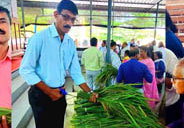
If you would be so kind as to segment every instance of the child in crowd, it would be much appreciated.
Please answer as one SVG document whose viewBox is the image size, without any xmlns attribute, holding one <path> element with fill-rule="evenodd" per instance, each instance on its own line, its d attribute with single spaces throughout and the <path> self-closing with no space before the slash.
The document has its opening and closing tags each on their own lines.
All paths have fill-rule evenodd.
<svg viewBox="0 0 184 128">
<path fill-rule="evenodd" d="M 154 53 L 154 58 L 155 62 L 154 60 L 155 65 L 156 77 L 157 84 L 159 93 L 161 93 L 162 82 L 163 84 L 164 82 L 164 77 L 165 67 L 165 63 L 163 59 L 162 58 L 162 53 L 159 51 L 158 51 Z"/>
<path fill-rule="evenodd" d="M 129 50 L 126 50 L 123 58 L 122 63 L 124 63 L 128 61 L 130 59 L 129 54 Z"/>
</svg>

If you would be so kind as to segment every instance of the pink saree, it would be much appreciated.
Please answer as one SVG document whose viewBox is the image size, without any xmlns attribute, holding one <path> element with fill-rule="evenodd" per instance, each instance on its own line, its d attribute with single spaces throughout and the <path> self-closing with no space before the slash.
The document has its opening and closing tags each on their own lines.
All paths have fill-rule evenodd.
<svg viewBox="0 0 184 128">
<path fill-rule="evenodd" d="M 143 63 L 146 65 L 147 65 L 147 66 L 149 70 L 153 76 L 153 80 L 152 83 L 148 83 L 144 78 L 143 84 L 144 96 L 153 100 L 156 100 L 154 101 L 150 101 L 148 102 L 151 108 L 154 108 L 155 106 L 155 101 L 158 101 L 159 99 L 159 95 L 158 91 L 157 86 L 155 75 L 155 67 L 154 63 L 151 58 L 147 58 L 149 59 L 144 59 L 139 61 Z"/>
</svg>

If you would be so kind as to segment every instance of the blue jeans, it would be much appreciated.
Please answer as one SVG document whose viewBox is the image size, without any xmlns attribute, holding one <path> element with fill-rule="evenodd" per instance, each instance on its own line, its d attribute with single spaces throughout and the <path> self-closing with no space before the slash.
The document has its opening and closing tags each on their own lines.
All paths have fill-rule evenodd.
<svg viewBox="0 0 184 128">
<path fill-rule="evenodd" d="M 86 70 L 86 76 L 88 85 L 91 90 L 93 90 L 97 89 L 96 85 L 95 84 L 96 77 L 100 74 L 100 70 L 96 71 L 92 71 Z"/>
</svg>

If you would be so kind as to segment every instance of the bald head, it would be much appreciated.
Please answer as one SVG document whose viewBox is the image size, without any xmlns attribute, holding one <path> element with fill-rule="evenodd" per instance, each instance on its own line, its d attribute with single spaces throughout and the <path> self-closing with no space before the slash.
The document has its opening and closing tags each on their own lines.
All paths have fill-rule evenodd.
<svg viewBox="0 0 184 128">
<path fill-rule="evenodd" d="M 176 89 L 177 93 L 182 94 L 184 94 L 184 58 L 180 60 L 179 60 L 174 69 L 173 74 L 173 84 Z"/>
<path fill-rule="evenodd" d="M 176 69 L 180 70 L 182 76 L 184 77 L 184 58 L 183 58 L 179 60 L 175 67 L 174 71 L 174 73 L 177 73 L 175 70 L 178 70 Z"/>
</svg>

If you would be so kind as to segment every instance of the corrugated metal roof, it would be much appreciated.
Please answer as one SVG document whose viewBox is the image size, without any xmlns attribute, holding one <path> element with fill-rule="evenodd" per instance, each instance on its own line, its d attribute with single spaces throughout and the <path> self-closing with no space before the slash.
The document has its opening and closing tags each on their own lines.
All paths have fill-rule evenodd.
<svg viewBox="0 0 184 128">
<path fill-rule="evenodd" d="M 113 10 L 115 11 L 132 12 L 136 12 L 155 13 L 156 11 L 157 3 L 159 3 L 159 13 L 164 13 L 165 11 L 165 0 L 112 0 Z M 24 0 L 24 6 L 27 7 L 32 7 L 49 8 L 56 8 L 57 3 L 61 1 L 59 0 Z M 93 10 L 98 10 L 107 11 L 108 9 L 108 0 L 92 0 L 92 6 Z M 90 8 L 90 0 L 73 0 L 77 5 L 79 9 L 84 10 L 89 10 Z M 18 6 L 20 6 L 20 0 L 18 0 Z"/>
</svg>

